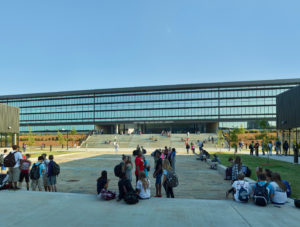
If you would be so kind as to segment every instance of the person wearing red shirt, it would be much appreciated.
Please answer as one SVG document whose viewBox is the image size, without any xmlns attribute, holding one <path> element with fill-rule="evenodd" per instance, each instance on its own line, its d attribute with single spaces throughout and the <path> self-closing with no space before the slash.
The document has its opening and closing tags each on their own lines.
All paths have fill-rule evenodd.
<svg viewBox="0 0 300 227">
<path fill-rule="evenodd" d="M 144 161 L 142 157 L 142 151 L 140 150 L 138 150 L 137 156 L 135 160 L 135 164 L 136 168 L 135 172 L 136 178 L 136 183 L 138 180 L 139 173 L 144 171 Z"/>
<path fill-rule="evenodd" d="M 19 186 L 20 188 L 22 187 L 22 183 L 25 177 L 25 179 L 28 192 L 29 190 L 29 170 L 31 165 L 31 161 L 29 161 L 30 155 L 28 154 L 26 154 L 26 158 L 23 160 L 20 168 L 21 170 L 19 182 Z"/>
</svg>

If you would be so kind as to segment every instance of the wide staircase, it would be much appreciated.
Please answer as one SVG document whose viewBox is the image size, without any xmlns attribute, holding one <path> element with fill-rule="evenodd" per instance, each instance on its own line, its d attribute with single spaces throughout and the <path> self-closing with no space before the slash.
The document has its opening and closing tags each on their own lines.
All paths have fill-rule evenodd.
<svg viewBox="0 0 300 227">
<path fill-rule="evenodd" d="M 171 147 L 184 147 L 184 141 L 188 136 L 185 134 L 172 134 L 170 137 L 166 136 L 162 136 L 159 134 L 148 134 L 138 135 L 134 134 L 130 135 L 119 135 L 104 134 L 100 135 L 92 135 L 87 138 L 87 140 L 82 143 L 81 148 L 112 148 L 115 140 L 119 144 L 119 148 L 134 148 L 138 145 L 142 146 L 146 148 L 162 148 L 166 146 Z M 197 140 L 203 141 L 204 140 L 208 140 L 209 137 L 214 137 L 216 140 L 216 134 L 210 133 L 204 134 L 189 134 L 189 143 L 194 142 L 192 143 L 197 144 Z M 209 145 L 213 146 L 212 142 L 206 144 Z"/>
</svg>

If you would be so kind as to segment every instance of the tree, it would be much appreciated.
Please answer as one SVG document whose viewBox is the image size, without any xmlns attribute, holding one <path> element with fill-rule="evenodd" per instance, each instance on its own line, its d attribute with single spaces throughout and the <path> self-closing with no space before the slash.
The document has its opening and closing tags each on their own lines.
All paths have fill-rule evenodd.
<svg viewBox="0 0 300 227">
<path fill-rule="evenodd" d="M 34 132 L 33 134 L 30 126 L 28 126 L 28 132 L 29 130 L 28 136 L 28 140 L 27 145 L 29 146 L 33 146 L 35 143 L 35 137 Z"/>
<path fill-rule="evenodd" d="M 65 139 L 63 135 L 62 136 L 62 132 L 61 134 L 59 130 L 57 133 L 58 140 L 59 142 L 59 144 L 63 146 L 65 143 Z"/>
<path fill-rule="evenodd" d="M 235 149 L 235 153 L 237 153 L 239 139 L 238 138 L 239 130 L 238 128 L 234 128 L 230 133 L 230 137 L 229 137 L 230 139 L 231 147 Z"/>
<path fill-rule="evenodd" d="M 222 130 L 218 130 L 217 137 L 217 144 L 219 147 L 221 151 L 221 148 L 224 143 L 225 137 L 224 139 L 223 131 Z"/>
<path fill-rule="evenodd" d="M 73 146 L 74 144 L 74 139 L 75 141 L 74 136 L 77 135 L 77 132 L 74 126 L 70 132 L 70 136 L 71 134 L 70 141 L 71 139 Z"/>
<path fill-rule="evenodd" d="M 245 134 L 245 130 L 246 131 L 242 124 L 241 123 L 238 134 Z"/>
</svg>

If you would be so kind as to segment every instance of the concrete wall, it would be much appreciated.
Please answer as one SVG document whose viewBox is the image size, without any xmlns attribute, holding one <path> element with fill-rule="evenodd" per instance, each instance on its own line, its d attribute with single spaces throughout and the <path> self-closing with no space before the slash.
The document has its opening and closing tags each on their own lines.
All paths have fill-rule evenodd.
<svg viewBox="0 0 300 227">
<path fill-rule="evenodd" d="M 19 133 L 19 109 L 18 107 L 14 107 L 2 104 L 0 104 L 0 133 Z"/>
</svg>

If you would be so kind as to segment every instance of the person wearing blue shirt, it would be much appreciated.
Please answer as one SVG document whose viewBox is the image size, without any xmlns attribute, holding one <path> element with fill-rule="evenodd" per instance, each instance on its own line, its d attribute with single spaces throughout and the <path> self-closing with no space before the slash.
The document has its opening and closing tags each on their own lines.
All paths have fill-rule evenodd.
<svg viewBox="0 0 300 227">
<path fill-rule="evenodd" d="M 38 162 L 34 163 L 33 167 L 34 166 L 37 165 L 39 166 L 40 176 L 38 179 L 31 179 L 32 183 L 31 181 L 31 187 L 33 191 L 35 191 L 37 186 L 40 192 L 41 190 L 42 192 L 43 182 L 43 176 L 45 173 L 45 169 L 46 171 L 45 165 L 43 163 L 44 160 L 42 156 L 39 156 L 38 158 Z"/>
<path fill-rule="evenodd" d="M 258 180 L 257 184 L 260 186 L 265 186 L 263 185 L 268 184 L 266 188 L 267 188 L 268 192 L 268 203 L 270 200 L 274 195 L 274 190 L 271 184 L 270 184 L 266 181 L 267 179 L 266 180 L 266 175 L 263 173 L 262 173 L 258 175 Z M 254 193 L 256 188 L 256 183 L 254 186 L 254 191 L 253 189 Z"/>
</svg>

